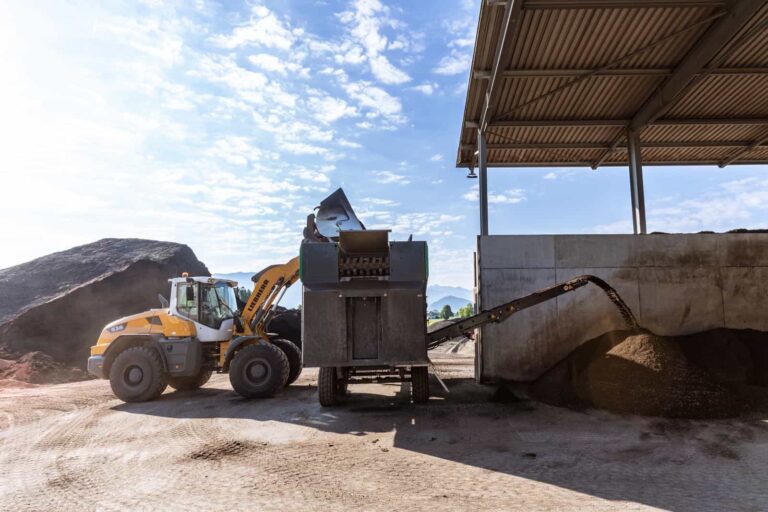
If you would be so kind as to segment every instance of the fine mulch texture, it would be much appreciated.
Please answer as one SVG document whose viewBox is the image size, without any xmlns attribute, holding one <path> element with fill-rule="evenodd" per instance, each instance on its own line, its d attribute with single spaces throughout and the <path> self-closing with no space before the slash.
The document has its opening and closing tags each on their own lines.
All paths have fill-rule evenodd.
<svg viewBox="0 0 768 512">
<path fill-rule="evenodd" d="M 719 329 L 676 338 L 659 336 L 648 332 L 614 331 L 588 341 L 529 386 L 529 393 L 535 398 L 548 403 L 576 408 L 596 407 L 620 413 L 675 418 L 725 418 L 756 410 L 765 410 L 768 406 L 768 390 L 765 386 L 766 358 L 768 351 L 768 337 L 765 333 Z"/>
</svg>

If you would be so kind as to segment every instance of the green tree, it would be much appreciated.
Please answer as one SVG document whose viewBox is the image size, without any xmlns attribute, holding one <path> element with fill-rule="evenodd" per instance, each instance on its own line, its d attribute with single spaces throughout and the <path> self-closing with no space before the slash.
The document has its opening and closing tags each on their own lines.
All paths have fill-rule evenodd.
<svg viewBox="0 0 768 512">
<path fill-rule="evenodd" d="M 466 305 L 459 309 L 458 314 L 459 317 L 463 318 L 467 318 L 473 315 L 474 313 L 474 308 L 472 304 L 471 303 L 467 303 Z"/>
<path fill-rule="evenodd" d="M 429 310 L 427 314 L 427 318 L 431 320 L 439 319 L 440 317 L 440 313 L 436 310 Z"/>
<path fill-rule="evenodd" d="M 447 320 L 454 316 L 453 312 L 450 306 L 451 305 L 445 304 L 447 305 L 444 305 L 440 313 L 441 318 L 445 320 Z"/>
</svg>

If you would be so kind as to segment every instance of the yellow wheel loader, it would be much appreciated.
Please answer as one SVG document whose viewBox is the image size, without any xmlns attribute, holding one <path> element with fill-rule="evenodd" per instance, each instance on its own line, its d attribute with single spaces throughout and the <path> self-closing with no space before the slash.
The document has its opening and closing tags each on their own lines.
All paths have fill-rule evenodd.
<svg viewBox="0 0 768 512">
<path fill-rule="evenodd" d="M 268 267 L 252 277 L 254 291 L 237 296 L 237 282 L 207 277 L 190 277 L 186 275 L 171 279 L 170 300 L 160 297 L 162 307 L 115 320 L 103 329 L 88 358 L 87 371 L 96 377 L 108 379 L 116 396 L 126 402 L 148 401 L 157 398 L 168 385 L 178 390 L 197 389 L 207 382 L 212 373 L 229 373 L 231 383 L 235 391 L 247 398 L 270 397 L 297 379 L 302 370 L 302 357 L 300 348 L 290 341 L 277 338 L 266 331 L 282 294 L 299 278 L 299 259 L 294 258 L 285 264 Z"/>
</svg>

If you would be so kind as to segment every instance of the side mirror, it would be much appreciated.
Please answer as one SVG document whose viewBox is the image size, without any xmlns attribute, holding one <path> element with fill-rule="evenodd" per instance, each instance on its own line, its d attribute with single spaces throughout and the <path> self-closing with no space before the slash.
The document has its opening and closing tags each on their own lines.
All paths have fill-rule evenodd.
<svg viewBox="0 0 768 512">
<path fill-rule="evenodd" d="M 195 294 L 193 286 L 192 287 L 191 285 L 186 287 L 186 298 L 187 302 L 193 302 L 195 299 Z"/>
<path fill-rule="evenodd" d="M 158 293 L 157 297 L 160 302 L 161 306 L 161 308 L 165 309 L 169 307 L 169 303 L 168 301 L 162 294 Z"/>
</svg>

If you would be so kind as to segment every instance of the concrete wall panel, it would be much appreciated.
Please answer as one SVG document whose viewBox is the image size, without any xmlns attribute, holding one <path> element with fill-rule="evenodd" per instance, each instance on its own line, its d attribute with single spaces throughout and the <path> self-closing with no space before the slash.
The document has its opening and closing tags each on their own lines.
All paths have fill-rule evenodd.
<svg viewBox="0 0 768 512">
<path fill-rule="evenodd" d="M 632 309 L 641 325 L 661 335 L 685 334 L 718 327 L 768 329 L 768 234 L 688 234 L 684 235 L 565 235 L 487 236 L 478 238 L 480 299 L 484 309 L 582 274 L 598 275 L 613 286 Z M 483 381 L 509 380 L 532 381 L 583 342 L 624 325 L 621 316 L 600 290 L 591 285 L 515 315 L 504 323 L 485 327 L 479 339 L 482 362 L 479 378 Z"/>
<path fill-rule="evenodd" d="M 479 236 L 480 254 L 484 255 L 481 259 L 480 264 L 482 268 L 555 268 L 555 244 L 554 239 L 535 235 L 524 235 L 512 236 L 498 235 L 496 236 Z"/>
</svg>

